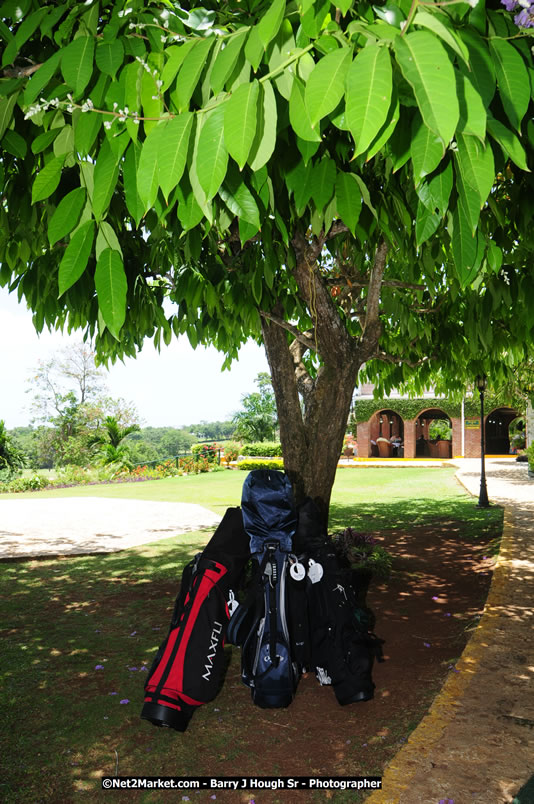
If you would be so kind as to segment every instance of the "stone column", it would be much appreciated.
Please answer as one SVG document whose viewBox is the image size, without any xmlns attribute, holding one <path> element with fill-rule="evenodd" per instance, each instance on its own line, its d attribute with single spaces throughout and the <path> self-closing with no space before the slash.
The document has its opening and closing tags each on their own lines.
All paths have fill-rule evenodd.
<svg viewBox="0 0 534 804">
<path fill-rule="evenodd" d="M 526 440 L 527 447 L 534 443 L 534 409 L 531 402 L 527 401 L 526 416 L 527 442 Z"/>
</svg>

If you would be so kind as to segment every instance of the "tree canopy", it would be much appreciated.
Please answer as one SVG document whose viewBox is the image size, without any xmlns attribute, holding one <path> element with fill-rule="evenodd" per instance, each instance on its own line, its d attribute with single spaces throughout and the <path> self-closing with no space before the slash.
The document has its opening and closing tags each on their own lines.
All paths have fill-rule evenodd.
<svg viewBox="0 0 534 804">
<path fill-rule="evenodd" d="M 211 342 L 232 360 L 248 336 L 265 342 L 276 396 L 286 465 L 301 490 L 327 501 L 356 378 L 362 365 L 383 392 L 415 375 L 418 384 L 453 390 L 482 369 L 498 384 L 527 356 L 534 333 L 534 308 L 526 303 L 533 281 L 531 216 L 534 202 L 530 169 L 534 140 L 531 102 L 534 65 L 529 36 L 532 13 L 512 2 L 392 0 L 381 6 L 345 0 L 231 0 L 200 5 L 125 0 L 78 3 L 7 0 L 0 8 L 0 35 L 4 41 L 0 85 L 0 169 L 3 194 L 0 210 L 0 280 L 29 302 L 38 331 L 45 326 L 85 330 L 103 359 L 135 354 L 147 336 L 159 343 L 185 333 L 193 345 Z M 318 465 L 315 450 L 320 439 L 325 465 Z M 320 489 L 303 466 L 312 462 Z M 175 304 L 170 315 L 162 307 L 165 296 Z"/>
</svg>

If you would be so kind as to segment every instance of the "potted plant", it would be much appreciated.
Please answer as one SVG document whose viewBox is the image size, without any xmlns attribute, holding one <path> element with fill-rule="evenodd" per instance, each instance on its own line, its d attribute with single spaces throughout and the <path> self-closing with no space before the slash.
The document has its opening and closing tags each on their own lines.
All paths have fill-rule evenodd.
<svg viewBox="0 0 534 804">
<path fill-rule="evenodd" d="M 356 592 L 359 605 L 364 606 L 366 594 L 370 583 L 374 576 L 383 580 L 388 578 L 392 569 L 393 557 L 388 551 L 377 543 L 372 535 L 357 531 L 349 527 L 343 531 L 333 536 L 333 543 L 337 553 L 343 565 L 350 570 L 351 581 Z"/>
</svg>

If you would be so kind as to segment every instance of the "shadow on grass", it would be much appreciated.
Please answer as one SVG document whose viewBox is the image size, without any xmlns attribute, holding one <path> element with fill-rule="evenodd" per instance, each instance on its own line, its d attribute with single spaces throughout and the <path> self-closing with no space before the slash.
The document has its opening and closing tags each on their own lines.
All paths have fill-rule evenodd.
<svg viewBox="0 0 534 804">
<path fill-rule="evenodd" d="M 434 500 L 426 498 L 418 499 L 399 499 L 389 502 L 358 503 L 350 505 L 333 502 L 330 508 L 329 531 L 338 531 L 350 526 L 357 530 L 368 531 L 379 531 L 430 526 L 435 522 L 461 522 L 464 538 L 475 539 L 493 531 L 503 520 L 503 509 L 496 506 L 486 509 L 477 509 L 473 499 L 460 497 L 441 500 Z"/>
</svg>

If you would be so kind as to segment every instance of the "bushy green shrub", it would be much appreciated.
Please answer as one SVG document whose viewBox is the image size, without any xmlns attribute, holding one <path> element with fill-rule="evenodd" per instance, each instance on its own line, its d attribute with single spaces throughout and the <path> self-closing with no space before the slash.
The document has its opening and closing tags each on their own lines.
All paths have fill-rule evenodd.
<svg viewBox="0 0 534 804">
<path fill-rule="evenodd" d="M 241 454 L 245 456 L 256 457 L 282 457 L 282 450 L 280 442 L 256 442 L 254 443 L 244 444 L 241 448 Z"/>
<path fill-rule="evenodd" d="M 9 482 L 0 484 L 0 493 L 16 493 L 40 490 L 51 484 L 48 478 L 42 475 L 36 474 L 29 477 L 19 477 L 14 479 Z"/>
<path fill-rule="evenodd" d="M 242 470 L 249 471 L 260 469 L 267 469 L 282 470 L 283 472 L 284 466 L 283 461 L 275 458 L 271 459 L 263 460 L 245 460 L 238 462 L 237 467 Z"/>
<path fill-rule="evenodd" d="M 528 459 L 528 465 L 531 472 L 534 472 L 534 443 L 533 443 L 527 448 L 526 452 Z"/>
</svg>

